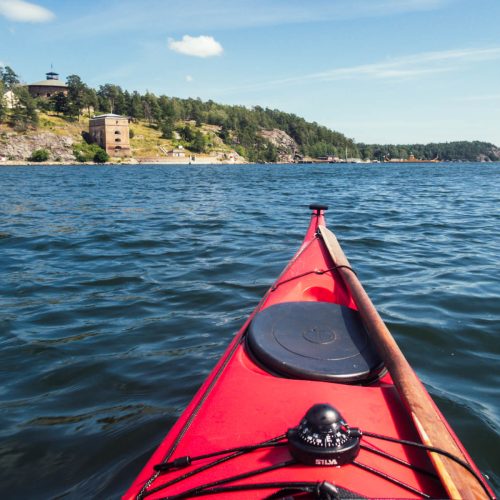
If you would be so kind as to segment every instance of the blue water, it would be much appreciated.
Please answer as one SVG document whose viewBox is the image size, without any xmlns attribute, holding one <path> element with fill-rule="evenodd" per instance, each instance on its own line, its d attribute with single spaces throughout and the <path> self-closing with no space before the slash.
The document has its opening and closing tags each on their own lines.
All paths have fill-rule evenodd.
<svg viewBox="0 0 500 500">
<path fill-rule="evenodd" d="M 408 358 L 482 471 L 500 488 L 500 396 L 499 350 L 500 298 L 500 166 L 491 164 L 391 165 L 296 165 L 81 167 L 1 167 L 0 176 L 0 497 L 28 498 L 63 496 L 69 498 L 116 497 L 127 487 L 193 395 L 244 320 L 299 246 L 309 220 L 308 204 L 317 200 L 331 205 L 326 217 L 372 298 Z"/>
</svg>

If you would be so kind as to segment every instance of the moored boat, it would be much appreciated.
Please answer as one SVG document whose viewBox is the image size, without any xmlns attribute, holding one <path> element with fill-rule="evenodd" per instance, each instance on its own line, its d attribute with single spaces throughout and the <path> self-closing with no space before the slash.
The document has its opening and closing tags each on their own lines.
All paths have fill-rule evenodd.
<svg viewBox="0 0 500 500">
<path fill-rule="evenodd" d="M 316 204 L 304 240 L 297 253 L 242 327 L 189 405 L 125 494 L 124 498 L 190 498 L 209 495 L 218 498 L 371 498 L 494 498 L 494 494 L 403 356 L 363 289 L 333 234 L 325 226 L 325 206 Z"/>
<path fill-rule="evenodd" d="M 438 163 L 442 161 L 436 156 L 435 158 L 431 159 L 426 159 L 416 158 L 413 154 L 409 154 L 408 158 L 389 158 L 389 156 L 388 155 L 384 156 L 383 162 L 386 163 Z"/>
</svg>

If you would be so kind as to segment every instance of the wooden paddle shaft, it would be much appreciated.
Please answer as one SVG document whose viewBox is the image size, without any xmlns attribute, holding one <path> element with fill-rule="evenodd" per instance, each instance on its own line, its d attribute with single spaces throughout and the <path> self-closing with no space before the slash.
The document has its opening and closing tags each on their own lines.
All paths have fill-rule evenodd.
<svg viewBox="0 0 500 500">
<path fill-rule="evenodd" d="M 415 425 L 423 443 L 429 446 L 440 448 L 469 463 L 454 439 L 440 414 L 435 407 L 427 392 L 406 359 L 353 271 L 334 234 L 324 226 L 319 225 L 319 229 L 330 255 L 336 266 L 346 266 L 338 269 L 354 300 L 366 329 L 376 345 L 385 364 L 405 404 L 411 413 Z M 481 498 L 488 498 L 482 487 L 474 477 L 461 466 L 455 462 L 441 455 L 430 452 L 430 457 L 443 484 L 450 498 L 476 499 Z"/>
</svg>

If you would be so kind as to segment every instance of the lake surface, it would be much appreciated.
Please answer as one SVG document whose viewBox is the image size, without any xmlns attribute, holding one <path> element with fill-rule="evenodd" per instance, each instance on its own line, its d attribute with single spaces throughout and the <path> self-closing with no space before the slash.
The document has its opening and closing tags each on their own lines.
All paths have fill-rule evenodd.
<svg viewBox="0 0 500 500">
<path fill-rule="evenodd" d="M 331 205 L 326 218 L 377 307 L 408 358 L 482 471 L 489 476 L 495 489 L 500 489 L 500 339 L 500 165 L 488 164 L 383 165 L 323 165 L 0 167 L 0 497 L 34 498 L 62 496 L 66 498 L 117 497 L 127 487 L 198 388 L 231 339 L 299 246 L 309 220 L 308 203 L 319 201 Z"/>
</svg>

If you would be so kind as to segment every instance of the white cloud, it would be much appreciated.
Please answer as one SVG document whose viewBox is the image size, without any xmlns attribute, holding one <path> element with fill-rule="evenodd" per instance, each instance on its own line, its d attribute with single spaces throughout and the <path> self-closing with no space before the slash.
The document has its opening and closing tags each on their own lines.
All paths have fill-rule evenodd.
<svg viewBox="0 0 500 500">
<path fill-rule="evenodd" d="M 185 79 L 187 83 L 188 82 L 192 82 L 193 81 L 193 77 L 190 75 L 186 75 Z"/>
<path fill-rule="evenodd" d="M 29 22 L 34 23 L 50 21 L 56 17 L 51 11 L 41 6 L 22 0 L 0 0 L 0 14 L 11 21 L 22 22 Z"/>
<path fill-rule="evenodd" d="M 473 95 L 460 98 L 455 99 L 457 100 L 462 101 L 468 101 L 472 102 L 481 101 L 500 101 L 500 94 L 485 94 L 483 95 Z"/>
<path fill-rule="evenodd" d="M 500 59 L 500 47 L 493 48 L 473 49 L 464 49 L 428 52 L 394 58 L 383 62 L 335 69 L 323 72 L 311 74 L 295 78 L 288 79 L 289 82 L 311 80 L 326 81 L 357 78 L 386 79 L 393 79 L 410 78 L 422 75 L 454 70 L 464 65 L 483 61 Z"/>
<path fill-rule="evenodd" d="M 278 86 L 300 84 L 310 82 L 324 82 L 340 80 L 365 79 L 372 80 L 401 80 L 452 71 L 462 70 L 466 67 L 481 62 L 500 59 L 500 47 L 461 49 L 442 51 L 427 52 L 389 59 L 381 62 L 333 69 L 325 71 L 247 85 L 233 89 L 225 89 L 226 91 L 237 90 L 259 90 Z"/>
<path fill-rule="evenodd" d="M 184 35 L 180 41 L 177 41 L 173 39 L 168 39 L 168 46 L 170 50 L 186 55 L 205 58 L 208 57 L 218 56 L 222 54 L 223 49 L 220 43 L 210 36 L 203 36 L 193 37 L 189 35 Z"/>
</svg>

